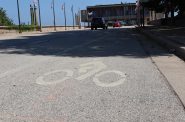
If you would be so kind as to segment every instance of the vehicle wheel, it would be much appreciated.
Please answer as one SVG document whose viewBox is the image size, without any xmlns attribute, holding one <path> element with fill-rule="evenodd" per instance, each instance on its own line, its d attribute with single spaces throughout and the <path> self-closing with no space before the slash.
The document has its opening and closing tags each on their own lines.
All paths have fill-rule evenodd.
<svg viewBox="0 0 185 122">
<path fill-rule="evenodd" d="M 97 30 L 97 28 L 94 29 Z"/>
<path fill-rule="evenodd" d="M 93 30 L 93 27 L 91 27 L 91 30 Z"/>
<path fill-rule="evenodd" d="M 103 27 L 104 31 L 106 27 Z"/>
</svg>

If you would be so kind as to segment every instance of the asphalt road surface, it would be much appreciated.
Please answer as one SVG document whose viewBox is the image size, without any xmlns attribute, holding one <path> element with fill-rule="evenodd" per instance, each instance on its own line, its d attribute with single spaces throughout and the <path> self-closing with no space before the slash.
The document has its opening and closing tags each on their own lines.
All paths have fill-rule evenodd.
<svg viewBox="0 0 185 122">
<path fill-rule="evenodd" d="M 138 35 L 128 28 L 116 29 L 89 31 L 91 30 L 77 31 L 61 32 L 20 36 L 16 37 L 0 37 L 0 121 L 3 122 L 185 122 L 185 113 L 182 104 L 169 85 L 167 81 L 143 49 L 138 40 Z"/>
</svg>

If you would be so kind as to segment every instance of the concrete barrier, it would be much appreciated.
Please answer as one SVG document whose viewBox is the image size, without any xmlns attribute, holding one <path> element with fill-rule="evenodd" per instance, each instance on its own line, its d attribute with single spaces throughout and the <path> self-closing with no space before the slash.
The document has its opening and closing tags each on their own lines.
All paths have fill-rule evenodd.
<svg viewBox="0 0 185 122">
<path fill-rule="evenodd" d="M 85 29 L 85 27 L 83 27 L 75 26 L 73 29 L 73 26 L 67 26 L 66 29 L 67 30 L 65 30 L 65 26 L 56 26 L 56 31 L 66 31 L 73 30 L 78 30 Z M 14 33 L 18 33 L 18 30 L 10 30 L 9 27 L 5 26 L 0 26 L 0 34 Z M 42 28 L 42 32 L 54 32 L 55 31 L 53 26 L 43 26 Z M 26 32 L 38 32 L 36 31 L 23 31 Z"/>
<path fill-rule="evenodd" d="M 53 26 L 43 26 L 42 29 L 43 32 L 51 32 L 55 31 Z M 75 26 L 73 29 L 73 26 L 68 26 L 67 25 L 66 30 L 77 30 L 84 29 L 84 27 Z M 56 26 L 56 30 L 59 31 L 65 31 L 65 26 Z"/>
<path fill-rule="evenodd" d="M 11 33 L 15 33 L 19 31 L 13 30 L 9 30 L 7 26 L 0 26 L 0 34 Z"/>
</svg>

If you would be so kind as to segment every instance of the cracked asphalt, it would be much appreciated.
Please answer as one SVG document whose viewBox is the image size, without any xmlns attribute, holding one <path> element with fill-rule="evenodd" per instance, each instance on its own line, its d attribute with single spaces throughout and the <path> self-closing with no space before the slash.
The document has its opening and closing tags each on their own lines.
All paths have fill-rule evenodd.
<svg viewBox="0 0 185 122">
<path fill-rule="evenodd" d="M 185 114 L 183 106 L 165 78 L 154 64 L 141 45 L 138 39 L 138 34 L 131 30 L 133 28 L 121 28 L 117 29 L 113 29 L 92 31 L 88 30 L 62 32 L 28 35 L 6 37 L 0 37 L 0 121 L 5 122 L 185 122 Z M 154 55 L 169 55 L 164 53 L 159 52 Z"/>
</svg>

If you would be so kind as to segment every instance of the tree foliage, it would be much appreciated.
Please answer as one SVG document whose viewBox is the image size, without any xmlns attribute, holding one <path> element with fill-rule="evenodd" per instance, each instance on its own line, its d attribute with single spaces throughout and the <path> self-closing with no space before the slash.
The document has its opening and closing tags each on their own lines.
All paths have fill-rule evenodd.
<svg viewBox="0 0 185 122">
<path fill-rule="evenodd" d="M 144 3 L 145 7 L 149 8 L 150 9 L 155 10 L 157 12 L 162 12 L 167 13 L 173 11 L 178 12 L 178 13 L 180 16 L 183 15 L 184 11 L 185 13 L 185 0 L 149 0 L 148 2 Z"/>
<path fill-rule="evenodd" d="M 13 21 L 7 16 L 6 11 L 2 8 L 0 8 L 0 26 L 6 26 L 13 25 Z"/>
</svg>

